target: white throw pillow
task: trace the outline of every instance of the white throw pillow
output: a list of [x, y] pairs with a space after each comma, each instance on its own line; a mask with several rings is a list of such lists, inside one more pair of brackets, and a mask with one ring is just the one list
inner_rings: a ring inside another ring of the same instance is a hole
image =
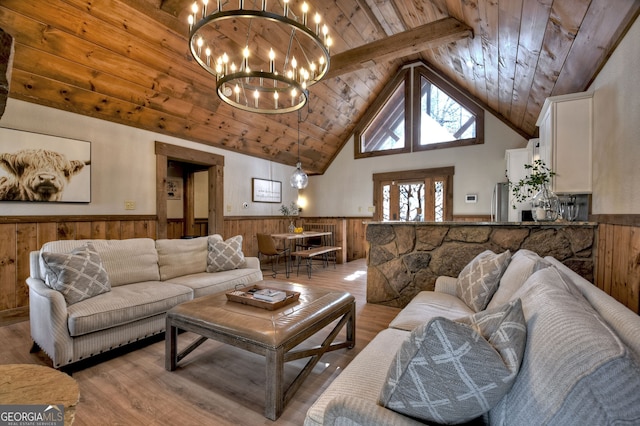
[[526, 326], [520, 298], [513, 302], [495, 309], [483, 311], [472, 316], [455, 321], [440, 317], [434, 318], [413, 331], [398, 351], [391, 365], [379, 399], [380, 404], [394, 411], [425, 421], [441, 423], [461, 423], [477, 418], [495, 406], [511, 388], [521, 365], [526, 342]]
[[241, 268], [246, 264], [243, 252], [242, 251], [242, 235], [238, 235], [223, 241], [213, 238], [209, 238], [208, 246], [207, 267], [206, 272], [218, 272]]
[[456, 284], [456, 296], [462, 300], [472, 309], [476, 312], [484, 310], [498, 287], [501, 276], [507, 267], [511, 258], [511, 254], [508, 250], [500, 254], [497, 254], [489, 250], [485, 250], [474, 258], [470, 263], [465, 266], [458, 276]]
[[68, 306], [100, 294], [111, 291], [111, 287], [109, 277], [103, 265], [100, 257], [91, 243], [87, 243], [75, 249], [69, 253], [60, 253], [42, 252], [41, 256], [45, 270], [45, 283], [51, 288], [61, 292]]
[[522, 286], [529, 276], [537, 271], [551, 266], [551, 264], [532, 251], [524, 249], [520, 249], [512, 256], [510, 261], [499, 282], [499, 286], [486, 307], [491, 308], [500, 306], [512, 300], [514, 295]]

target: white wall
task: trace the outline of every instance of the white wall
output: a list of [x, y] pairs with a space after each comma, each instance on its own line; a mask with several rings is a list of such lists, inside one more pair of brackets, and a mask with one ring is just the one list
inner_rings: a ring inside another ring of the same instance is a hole
[[[404, 154], [361, 159], [354, 160], [354, 142], [351, 138], [323, 176], [311, 176], [309, 185], [303, 193], [308, 202], [307, 208], [303, 211], [303, 216], [373, 216], [369, 209], [373, 204], [373, 184], [372, 177], [373, 173], [455, 166], [454, 185], [454, 215], [479, 214], [489, 215], [491, 211], [491, 195], [495, 183], [506, 181], [504, 157], [506, 149], [526, 147], [526, 140], [491, 114], [485, 111], [485, 144], [479, 145], [426, 151]], [[478, 201], [475, 205], [465, 203], [465, 194], [478, 194]]]
[[594, 91], [593, 188], [593, 201], [592, 214], [638, 214], [640, 210], [640, 50], [640, 20], [636, 20], [605, 66], [589, 89]]
[[[9, 98], [6, 110], [0, 121], [0, 127], [10, 128], [75, 139], [90, 141], [92, 154], [91, 175], [92, 183], [91, 203], [48, 203], [0, 202], [0, 215], [10, 216], [29, 215], [116, 215], [130, 214], [156, 215], [155, 186], [155, 141], [163, 142], [225, 156], [224, 184], [225, 216], [246, 215], [279, 215], [280, 204], [262, 203], [251, 203], [251, 178], [256, 177], [281, 181], [283, 203], [288, 204], [297, 198], [297, 193], [289, 184], [289, 178], [295, 168], [185, 140], [159, 134]], [[135, 201], [136, 207], [135, 211], [125, 210], [124, 200]], [[244, 210], [242, 202], [247, 202], [250, 206]]]

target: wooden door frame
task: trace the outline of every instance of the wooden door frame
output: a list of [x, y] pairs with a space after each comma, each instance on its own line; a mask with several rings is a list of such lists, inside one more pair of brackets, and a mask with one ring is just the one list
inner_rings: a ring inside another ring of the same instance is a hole
[[206, 166], [208, 173], [208, 226], [209, 234], [222, 233], [224, 224], [223, 208], [224, 204], [224, 156], [191, 149], [156, 141], [155, 145], [156, 163], [156, 209], [158, 222], [157, 227], [157, 238], [167, 238], [167, 197], [166, 186], [169, 160]]

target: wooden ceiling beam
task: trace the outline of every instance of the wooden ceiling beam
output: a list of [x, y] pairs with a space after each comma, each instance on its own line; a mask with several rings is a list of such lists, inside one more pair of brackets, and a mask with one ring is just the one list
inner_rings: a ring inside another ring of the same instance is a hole
[[444, 18], [380, 40], [352, 49], [331, 56], [330, 68], [325, 78], [332, 78], [347, 73], [370, 67], [381, 62], [411, 55], [449, 43], [473, 36], [473, 31], [470, 27], [454, 18]]

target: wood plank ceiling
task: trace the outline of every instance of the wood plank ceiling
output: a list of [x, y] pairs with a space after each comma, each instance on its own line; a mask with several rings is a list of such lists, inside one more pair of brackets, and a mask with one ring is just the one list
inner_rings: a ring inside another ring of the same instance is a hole
[[[351, 135], [354, 126], [384, 86], [402, 65], [420, 59], [526, 137], [536, 136], [535, 122], [546, 97], [585, 90], [638, 14], [640, 2], [636, 0], [307, 0], [313, 10], [322, 14], [333, 35], [332, 59], [340, 70], [311, 89], [309, 108], [303, 110], [300, 128], [302, 168], [310, 174], [323, 173]], [[297, 113], [265, 115], [237, 111], [218, 100], [210, 77], [195, 64], [188, 51], [186, 18], [191, 0], [0, 0], [0, 28], [15, 39], [15, 52], [11, 70], [10, 97], [174, 136], [294, 166], [297, 154]], [[385, 38], [412, 30], [421, 34], [423, 25], [450, 17], [473, 29], [473, 37], [459, 36], [452, 41], [437, 45], [415, 43], [419, 51], [410, 47], [373, 60], [348, 60], [372, 43], [383, 45]], [[291, 10], [297, 10], [303, 0], [291, 0]], [[344, 67], [361, 66], [365, 67], [351, 71]]]

